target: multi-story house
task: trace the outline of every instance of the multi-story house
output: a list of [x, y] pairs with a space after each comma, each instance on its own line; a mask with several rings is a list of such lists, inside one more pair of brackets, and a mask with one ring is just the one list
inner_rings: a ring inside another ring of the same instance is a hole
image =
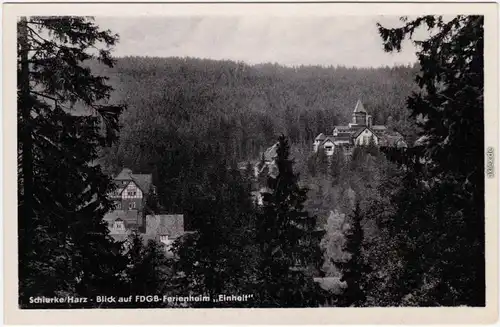
[[372, 116], [368, 114], [361, 101], [358, 100], [353, 112], [352, 121], [347, 125], [334, 126], [332, 135], [327, 135], [320, 133], [315, 139], [313, 147], [314, 152], [318, 152], [319, 148], [323, 150], [327, 156], [333, 155], [337, 149], [341, 150], [346, 154], [351, 154], [354, 146], [366, 146], [371, 142], [375, 145], [381, 147], [408, 147], [402, 135], [396, 131], [392, 131], [383, 125], [372, 125]]
[[168, 215], [153, 212], [147, 207], [147, 198], [156, 194], [156, 189], [152, 182], [152, 174], [134, 174], [129, 168], [124, 168], [117, 176], [113, 178], [116, 188], [111, 197], [115, 203], [115, 209], [104, 216], [104, 220], [108, 223], [108, 228], [112, 237], [118, 241], [125, 241], [132, 231], [136, 231], [140, 233], [144, 242], [151, 240], [155, 240], [164, 245], [168, 255], [172, 255], [171, 246], [173, 241], [184, 234], [184, 217], [182, 214]]
[[137, 230], [144, 233], [145, 227], [145, 217], [147, 209], [146, 202], [147, 198], [156, 192], [155, 187], [152, 183], [152, 174], [134, 174], [129, 168], [124, 168], [113, 180], [116, 186], [115, 190], [111, 196], [115, 204], [115, 209], [104, 216], [104, 220], [108, 222], [109, 229], [112, 234], [119, 234], [128, 230]]

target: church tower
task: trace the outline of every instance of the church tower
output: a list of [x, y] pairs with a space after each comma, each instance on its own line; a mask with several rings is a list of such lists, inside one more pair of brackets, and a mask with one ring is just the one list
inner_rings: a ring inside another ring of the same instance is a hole
[[353, 116], [352, 125], [365, 126], [368, 124], [368, 116], [366, 111], [361, 101], [359, 100], [358, 100], [355, 107], [353, 114]]

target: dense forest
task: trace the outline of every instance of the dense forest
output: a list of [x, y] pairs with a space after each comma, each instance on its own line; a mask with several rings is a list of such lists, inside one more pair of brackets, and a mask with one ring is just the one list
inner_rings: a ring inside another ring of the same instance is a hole
[[[93, 51], [97, 42], [112, 47], [119, 39], [109, 31], [101, 31], [89, 17], [23, 17], [18, 24], [18, 146], [19, 304], [22, 308], [141, 307], [215, 307], [420, 306], [485, 306], [483, 126], [483, 16], [459, 16], [447, 21], [438, 16], [425, 16], [410, 20], [402, 18], [402, 28], [388, 29], [378, 26], [385, 51], [397, 51], [419, 25], [437, 31], [418, 46], [419, 63], [413, 67], [359, 69], [340, 67], [288, 67], [181, 58], [112, 58], [109, 50]], [[157, 212], [185, 214], [188, 232], [174, 242], [174, 257], [167, 257], [161, 244], [150, 239], [146, 244], [136, 232], [123, 242], [112, 240], [102, 217], [114, 207], [108, 195], [113, 191], [112, 175], [125, 166], [136, 172], [151, 172], [159, 193], [148, 205]], [[350, 158], [312, 153], [312, 139], [320, 132], [329, 132], [333, 125], [348, 123], [356, 100], [361, 99], [377, 124], [385, 124], [403, 134], [411, 146], [405, 149], [380, 149], [373, 144], [355, 148]], [[252, 294], [251, 301], [95, 303], [32, 304], [31, 297], [74, 296], [80, 297], [154, 295], [174, 296], [236, 294]], [[256, 177], [240, 163], [259, 161], [263, 150], [276, 143], [276, 171]], [[256, 183], [264, 187], [262, 205], [257, 205], [251, 195]], [[335, 281], [327, 287], [317, 279]]]
[[[115, 89], [111, 96], [112, 102], [127, 103], [128, 109], [122, 116], [122, 138], [125, 145], [137, 130], [148, 128], [152, 134], [161, 126], [182, 139], [193, 139], [221, 146], [227, 156], [240, 160], [254, 159], [273, 142], [279, 133], [286, 133], [293, 144], [310, 144], [320, 132], [331, 133], [332, 126], [349, 122], [356, 102], [360, 98], [374, 117], [374, 124], [391, 124], [405, 136], [411, 138], [415, 135], [406, 110], [406, 98], [417, 88], [412, 77], [416, 71], [416, 67], [398, 67], [373, 69], [334, 67], [315, 67], [307, 66], [293, 68], [270, 64], [254, 66], [228, 61], [217, 61], [188, 58], [164, 58], [129, 57], [118, 59], [115, 67], [111, 69], [95, 65], [94, 70], [100, 74], [110, 77], [110, 83]], [[129, 164], [144, 164], [127, 161], [127, 152], [121, 148], [115, 156]]]
[[120, 120], [120, 140], [102, 156], [101, 162], [110, 174], [115, 174], [124, 167], [137, 171], [151, 173], [158, 189], [160, 204], [168, 211], [186, 212], [193, 202], [185, 195], [187, 184], [198, 181], [197, 170], [204, 170], [216, 158], [221, 157], [229, 163], [260, 160], [262, 152], [276, 142], [276, 137], [281, 133], [287, 135], [290, 140], [298, 171], [305, 177], [307, 173], [305, 166], [311, 151], [314, 138], [320, 133], [331, 133], [334, 125], [350, 123], [355, 102], [360, 98], [373, 115], [375, 124], [386, 124], [402, 133], [410, 143], [416, 139], [417, 129], [406, 108], [406, 98], [417, 88], [413, 78], [417, 67], [356, 68], [303, 66], [294, 68], [271, 64], [252, 66], [242, 63], [184, 58], [119, 57], [113, 68], [95, 64], [90, 67], [98, 74], [107, 75], [114, 90], [109, 101], [126, 104], [127, 108]]
[[418, 68], [414, 67], [358, 68], [305, 66], [291, 68], [274, 64], [250, 66], [243, 63], [185, 58], [126, 57], [117, 59], [116, 65], [112, 69], [102, 65], [93, 64], [92, 68], [97, 74], [110, 77], [109, 83], [115, 89], [111, 96], [111, 102], [127, 103], [128, 109], [122, 116], [123, 127], [122, 134], [133, 133], [126, 125], [139, 125], [148, 123], [148, 118], [155, 117], [158, 126], [170, 127], [174, 125], [183, 136], [196, 135], [206, 142], [208, 135], [213, 142], [220, 143], [229, 156], [241, 159], [255, 156], [282, 132], [289, 136], [292, 143], [309, 143], [321, 132], [330, 132], [332, 126], [349, 122], [356, 102], [359, 98], [373, 115], [375, 124], [389, 124], [393, 121], [399, 123], [393, 125], [405, 136], [412, 136], [414, 132], [410, 126], [406, 104], [406, 99], [416, 87], [413, 77]]

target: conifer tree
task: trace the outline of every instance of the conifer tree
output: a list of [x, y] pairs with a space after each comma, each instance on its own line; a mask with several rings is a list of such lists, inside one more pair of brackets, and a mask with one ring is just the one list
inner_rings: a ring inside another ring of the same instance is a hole
[[336, 209], [335, 211], [331, 211], [328, 217], [325, 229], [325, 234], [320, 244], [324, 251], [324, 262], [321, 269], [326, 277], [342, 277], [339, 267], [334, 263], [344, 261], [345, 254], [344, 249], [345, 237], [344, 233], [345, 219], [345, 214], [340, 214]]
[[318, 232], [315, 217], [311, 217], [304, 209], [303, 203], [306, 199], [307, 190], [298, 186], [298, 176], [293, 171], [293, 162], [289, 157], [289, 147], [287, 139], [283, 135], [279, 137], [276, 162], [278, 169], [278, 175], [274, 178], [269, 175], [268, 186], [271, 191], [263, 194], [264, 205], [258, 219], [257, 234], [257, 241], [260, 245], [260, 273], [258, 278], [259, 302], [260, 307], [299, 307], [316, 306], [322, 301], [318, 297], [319, 291], [313, 281], [312, 275], [318, 271], [322, 260], [322, 253], [319, 244], [323, 232]]
[[[485, 306], [484, 181], [484, 45], [483, 16], [457, 16], [447, 20], [441, 16], [424, 16], [413, 19], [402, 17], [403, 27], [388, 29], [378, 25], [386, 51], [400, 51], [404, 39], [410, 39], [417, 28], [425, 26], [432, 32], [429, 38], [417, 42], [420, 72], [415, 79], [421, 89], [408, 99], [408, 105], [413, 117], [425, 117], [417, 123], [421, 130], [416, 161], [425, 163], [421, 172], [406, 169], [408, 176], [417, 180], [412, 183], [419, 188], [401, 190], [416, 193], [408, 201], [399, 205], [397, 216], [388, 223], [388, 228], [393, 231], [389, 237], [399, 240], [396, 247], [406, 249], [402, 260], [404, 268], [400, 278], [394, 280], [399, 291], [405, 295], [399, 301], [413, 305], [462, 305]], [[425, 190], [424, 195], [419, 195], [422, 186]], [[412, 212], [407, 208], [416, 208]]]
[[347, 286], [342, 295], [339, 296], [338, 304], [341, 306], [354, 306], [358, 307], [363, 305], [366, 300], [366, 293], [364, 285], [366, 276], [370, 271], [369, 265], [367, 265], [363, 256], [363, 250], [364, 232], [362, 224], [363, 217], [360, 207], [359, 200], [356, 205], [350, 220], [350, 226], [346, 233], [343, 251], [349, 254], [349, 259], [345, 262], [337, 262], [341, 269], [342, 275], [341, 282], [345, 282]]
[[252, 164], [250, 163], [252, 162], [247, 162], [245, 169], [245, 176], [246, 178], [249, 182], [254, 181], [255, 177], [254, 169]]
[[[149, 239], [145, 245], [142, 236], [138, 233], [134, 232], [129, 237], [125, 244], [125, 251], [128, 261], [127, 268], [125, 272], [127, 280], [126, 294], [134, 297], [137, 295], [168, 294], [171, 290], [172, 266], [170, 261], [167, 257], [165, 245], [160, 243], [157, 240]], [[138, 305], [149, 307], [161, 307], [167, 304], [152, 302], [145, 302]], [[133, 302], [129, 304], [135, 308], [138, 304]]]
[[[174, 252], [178, 259], [173, 266], [178, 286], [175, 292], [180, 295], [198, 295], [202, 294], [217, 299], [220, 294], [252, 293], [251, 285], [252, 275], [255, 268], [253, 236], [255, 228], [254, 206], [243, 176], [236, 170], [229, 170], [220, 158], [218, 163], [214, 163], [206, 170], [202, 179], [195, 187], [196, 197], [191, 200], [196, 201], [196, 207], [190, 214], [194, 221], [192, 233], [185, 236], [174, 245]], [[211, 302], [189, 303], [196, 307], [220, 307], [251, 306], [252, 302], [239, 302]], [[215, 157], [220, 154], [210, 154]]]
[[379, 154], [379, 149], [375, 142], [375, 140], [373, 136], [372, 135], [369, 139], [369, 142], [365, 151], [373, 156], [377, 157]]
[[263, 186], [267, 185], [267, 180], [270, 173], [269, 165], [268, 165], [265, 163], [264, 163], [259, 171], [259, 173], [257, 177], [257, 183], [259, 187], [263, 187]]
[[119, 273], [123, 266], [123, 261], [118, 248], [107, 234], [108, 230], [101, 217], [113, 206], [107, 196], [113, 189], [110, 179], [102, 173], [100, 166], [95, 164], [99, 149], [115, 140], [118, 127], [118, 117], [123, 108], [119, 106], [100, 104], [108, 98], [111, 90], [103, 77], [93, 75], [84, 65], [85, 60], [96, 59], [110, 67], [113, 63], [109, 51], [118, 38], [109, 31], [101, 31], [89, 17], [22, 17], [18, 22], [18, 159], [19, 208], [18, 215], [19, 241], [19, 284], [20, 305], [25, 306], [27, 296], [65, 294], [78, 295], [109, 294], [120, 280]]
[[335, 151], [331, 159], [331, 160], [329, 172], [334, 184], [343, 174], [345, 174], [346, 165], [346, 161], [345, 156], [342, 150], [342, 148], [338, 147]]

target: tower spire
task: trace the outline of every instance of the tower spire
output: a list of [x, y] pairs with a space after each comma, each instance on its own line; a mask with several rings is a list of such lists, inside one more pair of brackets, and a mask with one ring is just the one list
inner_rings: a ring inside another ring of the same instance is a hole
[[358, 99], [358, 100], [355, 107], [354, 112], [355, 113], [359, 113], [357, 112], [363, 113], [367, 113], [360, 99]]

